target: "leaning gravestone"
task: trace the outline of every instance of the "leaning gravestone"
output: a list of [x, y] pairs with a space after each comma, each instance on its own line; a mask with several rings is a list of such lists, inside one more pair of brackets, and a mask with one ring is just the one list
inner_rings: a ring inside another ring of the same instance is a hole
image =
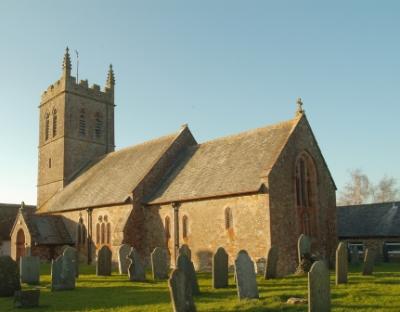
[[130, 252], [128, 256], [127, 256], [130, 261], [130, 264], [128, 268], [128, 272], [129, 280], [132, 281], [144, 281], [146, 280], [145, 275], [145, 270], [140, 258], [140, 257], [136, 250], [132, 247]]
[[329, 271], [324, 261], [317, 261], [313, 263], [313, 264], [308, 274], [308, 312], [326, 312], [330, 311], [331, 307], [330, 282]]
[[187, 246], [189, 245], [183, 244], [178, 250], [178, 255], [185, 254], [189, 259], [191, 262], [191, 251], [189, 247]]
[[358, 264], [359, 262], [359, 254], [358, 247], [356, 245], [352, 245], [350, 249], [350, 260], [351, 264]]
[[340, 242], [337, 248], [336, 253], [336, 285], [343, 284], [347, 283], [348, 275], [348, 257], [347, 244], [343, 242]]
[[219, 247], [213, 257], [212, 266], [212, 268], [213, 288], [217, 289], [218, 288], [224, 288], [228, 287], [228, 255], [223, 247]]
[[186, 254], [180, 254], [177, 259], [177, 268], [182, 271], [185, 275], [186, 280], [187, 284], [191, 286], [192, 294], [195, 295], [201, 294], [200, 293], [198, 282], [193, 263], [194, 262], [190, 261]]
[[76, 269], [76, 253], [74, 248], [69, 247], [64, 250], [63, 254], [56, 259], [52, 261], [51, 272], [51, 287], [52, 291], [63, 290], [70, 290], [75, 289]]
[[298, 263], [300, 264], [305, 255], [311, 255], [311, 245], [310, 238], [307, 236], [303, 234], [301, 234], [298, 239]]
[[112, 253], [108, 246], [103, 246], [98, 252], [97, 258], [96, 275], [99, 276], [111, 276], [112, 266]]
[[268, 251], [267, 256], [265, 270], [264, 277], [265, 279], [269, 279], [276, 278], [277, 276], [277, 269], [278, 255], [278, 251], [277, 247], [273, 246], [271, 246]]
[[0, 297], [6, 297], [13, 296], [14, 292], [21, 289], [19, 273], [18, 272], [17, 263], [9, 256], [1, 256], [0, 259]]
[[171, 274], [171, 276], [168, 282], [170, 293], [173, 310], [175, 312], [195, 312], [196, 308], [194, 302], [192, 293], [192, 289], [188, 281], [184, 272], [180, 269], [175, 269]]
[[154, 280], [164, 280], [168, 278], [168, 262], [166, 250], [162, 248], [158, 247], [156, 247], [153, 251], [151, 255], [151, 261], [153, 277]]
[[131, 248], [131, 246], [127, 244], [122, 244], [118, 249], [118, 262], [119, 274], [126, 274], [128, 273], [128, 269], [130, 262], [128, 258], [126, 257], [129, 255]]
[[254, 263], [250, 258], [245, 250], [241, 250], [238, 254], [235, 263], [235, 270], [237, 287], [238, 295], [239, 299], [246, 299], [259, 298], [258, 288], [257, 286], [256, 275], [254, 269]]
[[365, 252], [364, 261], [364, 263], [362, 275], [372, 275], [374, 266], [375, 258], [375, 250], [367, 248]]
[[34, 289], [36, 290], [20, 290], [15, 292], [14, 297], [14, 307], [17, 308], [31, 308], [38, 307], [39, 305], [40, 290], [38, 289]]
[[31, 285], [35, 285], [39, 284], [40, 280], [40, 261], [39, 257], [31, 256], [24, 256], [20, 258], [20, 273], [21, 281], [22, 283], [26, 283]]

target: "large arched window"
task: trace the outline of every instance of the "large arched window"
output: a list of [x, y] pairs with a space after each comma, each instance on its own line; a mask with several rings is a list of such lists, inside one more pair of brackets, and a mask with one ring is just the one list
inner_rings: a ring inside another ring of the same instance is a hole
[[226, 230], [233, 229], [233, 218], [231, 209], [228, 206], [225, 210], [225, 228]]
[[47, 141], [49, 139], [50, 123], [50, 114], [48, 113], [46, 113], [45, 118], [45, 140]]
[[80, 112], [79, 117], [79, 135], [81, 136], [85, 136], [86, 134], [86, 124], [85, 111], [83, 108]]
[[189, 228], [187, 227], [189, 226], [188, 223], [188, 218], [185, 214], [185, 216], [183, 216], [182, 221], [182, 235], [183, 239], [187, 239], [188, 235]]
[[97, 112], [95, 115], [95, 137], [96, 139], [101, 138], [102, 134], [102, 131], [103, 123], [101, 114]]
[[54, 109], [52, 115], [53, 113], [53, 125], [52, 132], [54, 138], [57, 134], [57, 111], [58, 110]]
[[307, 153], [303, 153], [296, 159], [295, 176], [295, 187], [296, 205], [298, 216], [300, 232], [310, 236], [316, 235], [317, 227], [316, 223], [317, 217], [316, 218], [317, 206], [317, 174], [313, 159]]

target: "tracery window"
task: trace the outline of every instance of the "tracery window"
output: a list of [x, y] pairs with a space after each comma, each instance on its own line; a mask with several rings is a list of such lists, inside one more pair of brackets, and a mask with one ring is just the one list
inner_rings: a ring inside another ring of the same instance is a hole
[[53, 125], [52, 132], [53, 132], [52, 134], [54, 138], [57, 134], [57, 111], [55, 108], [53, 111]]
[[103, 124], [102, 117], [100, 113], [96, 113], [95, 116], [95, 135], [96, 139], [100, 138], [102, 135], [102, 130]]
[[183, 239], [187, 239], [188, 235], [188, 218], [185, 214], [185, 216], [183, 216], [182, 221], [182, 233]]
[[316, 231], [316, 214], [317, 210], [316, 203], [317, 205], [316, 194], [317, 194], [316, 171], [312, 158], [306, 153], [303, 153], [297, 158], [295, 170], [295, 186], [296, 206], [299, 219], [299, 227], [301, 232], [311, 237]]
[[108, 222], [108, 218], [107, 215], [103, 216], [99, 216], [98, 218], [98, 222], [96, 225], [96, 244], [111, 244], [111, 224], [112, 223]]
[[228, 230], [233, 228], [233, 218], [231, 208], [227, 207], [225, 210], [225, 229]]
[[83, 108], [80, 112], [79, 119], [79, 132], [80, 136], [85, 136], [86, 134], [86, 126], [85, 111]]

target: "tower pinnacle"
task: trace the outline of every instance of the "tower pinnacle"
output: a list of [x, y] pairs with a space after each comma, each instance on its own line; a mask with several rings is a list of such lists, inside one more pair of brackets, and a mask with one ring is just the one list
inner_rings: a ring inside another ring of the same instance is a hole
[[71, 62], [69, 53], [69, 49], [70, 48], [66, 47], [66, 51], [65, 52], [62, 67], [63, 71], [63, 75], [66, 77], [69, 77], [71, 73]]
[[112, 64], [110, 64], [108, 73], [107, 78], [106, 84], [106, 88], [111, 89], [113, 89], [115, 85], [115, 78], [113, 69]]
[[297, 107], [296, 116], [302, 115], [305, 112], [303, 108], [303, 103], [301, 98], [299, 97], [298, 96], [296, 103], [297, 103]]

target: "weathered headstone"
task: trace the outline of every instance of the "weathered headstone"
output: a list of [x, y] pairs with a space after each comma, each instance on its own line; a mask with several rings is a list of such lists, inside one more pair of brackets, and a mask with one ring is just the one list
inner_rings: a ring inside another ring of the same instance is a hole
[[106, 246], [104, 244], [98, 252], [97, 258], [96, 275], [99, 276], [109, 276], [111, 275], [112, 267], [112, 253], [110, 249]]
[[343, 242], [340, 242], [336, 250], [336, 285], [343, 284], [347, 283], [348, 275], [348, 255], [347, 244]]
[[367, 248], [365, 252], [364, 260], [363, 269], [362, 275], [372, 275], [373, 273], [373, 271], [375, 259], [376, 254], [374, 249]]
[[185, 254], [189, 259], [191, 262], [191, 250], [188, 245], [184, 244], [178, 249], [178, 255]]
[[331, 310], [330, 282], [329, 271], [324, 261], [317, 261], [313, 263], [313, 264], [308, 274], [308, 312], [327, 312]]
[[358, 247], [356, 245], [352, 245], [350, 249], [350, 260], [351, 264], [358, 264], [359, 262], [359, 254]]
[[129, 280], [132, 281], [144, 281], [146, 280], [145, 275], [145, 270], [139, 255], [136, 250], [132, 247], [130, 252], [128, 256], [127, 256], [130, 261], [130, 264], [128, 268], [128, 272]]
[[196, 308], [194, 303], [191, 286], [186, 277], [186, 274], [180, 269], [175, 269], [171, 274], [171, 276], [168, 282], [170, 293], [173, 310], [175, 312], [195, 312]]
[[63, 290], [70, 290], [75, 289], [76, 273], [76, 251], [73, 247], [65, 248], [63, 254], [56, 259], [52, 261], [51, 272], [51, 287], [52, 291]]
[[31, 308], [38, 307], [39, 305], [40, 292], [39, 288], [34, 290], [20, 290], [15, 292], [14, 297], [14, 307], [17, 308]]
[[168, 278], [168, 270], [169, 272], [167, 254], [165, 249], [158, 247], [156, 247], [153, 251], [151, 255], [151, 261], [153, 277], [154, 280], [164, 280]]
[[9, 256], [0, 256], [0, 297], [6, 297], [13, 296], [14, 292], [21, 289], [19, 273], [18, 272], [17, 263]]
[[259, 298], [258, 288], [257, 286], [256, 275], [254, 269], [254, 264], [253, 262], [245, 250], [241, 250], [238, 254], [235, 260], [235, 270], [237, 287], [238, 295], [239, 299], [246, 299]]
[[298, 239], [298, 263], [302, 263], [301, 262], [305, 255], [311, 255], [311, 242], [309, 237], [303, 234], [301, 234]]
[[217, 289], [218, 288], [224, 288], [228, 287], [228, 255], [223, 247], [219, 247], [214, 255], [213, 254], [212, 269], [213, 287]]
[[20, 258], [20, 275], [21, 281], [22, 283], [26, 283], [31, 285], [35, 285], [39, 284], [40, 280], [40, 261], [39, 257], [31, 256], [24, 256]]
[[126, 274], [128, 273], [128, 269], [130, 262], [128, 258], [126, 257], [129, 255], [131, 248], [131, 246], [127, 244], [122, 244], [118, 249], [118, 262], [119, 274]]
[[277, 277], [277, 269], [278, 255], [278, 251], [277, 247], [273, 246], [271, 246], [268, 251], [267, 255], [266, 262], [264, 277], [266, 279], [272, 279]]
[[[68, 271], [68, 278], [71, 280], [66, 282], [75, 285], [75, 279], [77, 276], [78, 278], [79, 274], [79, 265], [78, 252], [75, 248], [68, 246], [68, 247], [64, 249], [63, 256], [63, 265], [66, 267], [63, 269]], [[70, 277], [73, 272], [74, 276], [74, 279], [70, 278]]]
[[200, 291], [196, 274], [194, 267], [193, 262], [189, 260], [188, 256], [185, 254], [180, 254], [177, 259], [177, 267], [180, 271], [181, 269], [185, 275], [187, 282], [187, 284], [191, 286], [192, 292], [193, 295], [197, 295], [200, 294]]

